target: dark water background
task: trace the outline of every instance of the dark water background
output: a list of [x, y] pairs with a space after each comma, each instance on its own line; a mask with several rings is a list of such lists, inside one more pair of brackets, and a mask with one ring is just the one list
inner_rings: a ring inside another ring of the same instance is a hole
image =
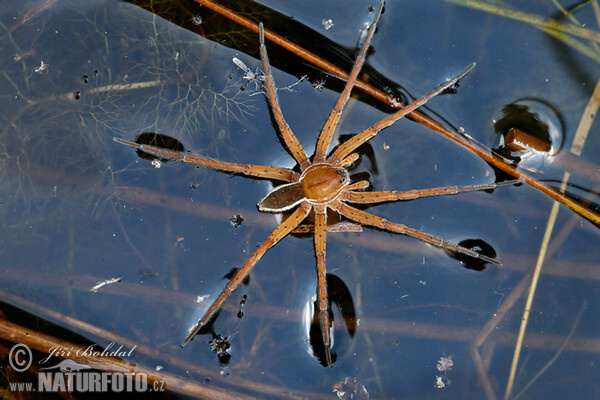
[[[155, 349], [165, 356], [162, 360], [138, 353], [130, 360], [218, 388], [264, 397], [248, 388], [248, 381], [280, 388], [277, 397], [287, 398], [288, 390], [303, 391], [308, 398], [333, 398], [332, 385], [354, 376], [373, 398], [430, 399], [485, 398], [468, 346], [524, 275], [533, 270], [553, 201], [527, 185], [482, 192], [381, 205], [369, 211], [455, 243], [468, 239], [480, 239], [493, 246], [504, 267], [472, 271], [456, 260], [413, 239], [376, 231], [328, 235], [327, 271], [347, 286], [359, 323], [353, 336], [337, 321], [334, 368], [323, 368], [311, 350], [305, 311], [315, 295], [316, 278], [312, 239], [306, 235], [289, 236], [267, 253], [252, 272], [249, 283], [238, 288], [212, 326], [215, 335], [228, 338], [230, 358], [224, 364], [211, 349], [211, 333], [199, 336], [183, 350], [178, 346], [207, 305], [225, 286], [225, 274], [243, 265], [278, 222], [275, 216], [258, 212], [255, 205], [271, 187], [270, 183], [169, 162], [156, 169], [133, 150], [112, 142], [114, 136], [132, 140], [144, 131], [175, 137], [191, 152], [229, 162], [294, 167], [276, 135], [266, 100], [231, 59], [237, 57], [253, 70], [259, 66], [257, 37], [192, 2], [135, 4], [106, 1], [59, 1], [9, 32], [26, 12], [45, 3], [6, 1], [1, 12], [0, 69], [0, 151], [2, 162], [0, 189], [0, 263], [3, 310], [11, 320], [56, 336], [106, 346], [109, 341], [8, 298], [8, 293]], [[460, 84], [456, 94], [445, 94], [431, 101], [424, 112], [452, 128], [461, 128], [487, 147], [500, 146], [492, 121], [502, 118], [504, 106], [520, 101], [540, 106], [539, 118], [556, 128], [567, 152], [598, 77], [598, 62], [553, 39], [532, 25], [440, 1], [391, 1], [386, 5], [361, 78], [403, 99], [421, 96], [476, 61], [478, 65]], [[568, 346], [521, 398], [594, 398], [600, 396], [598, 379], [599, 325], [597, 319], [600, 257], [597, 227], [561, 205], [554, 231], [565, 233], [544, 266], [534, 302], [515, 383], [516, 394], [553, 358], [573, 327], [578, 313], [586, 307]], [[493, 182], [496, 172], [481, 159], [416, 123], [403, 119], [371, 140], [355, 173], [366, 173], [376, 190], [403, 190]], [[262, 21], [269, 28], [347, 70], [353, 65], [359, 33], [372, 18], [369, 1], [311, 2], [267, 1], [261, 5], [241, 3], [235, 9]], [[293, 88], [278, 91], [283, 114], [309, 154], [342, 86], [341, 82], [273, 45], [267, 43], [277, 86]], [[503, 397], [526, 295], [522, 295], [483, 347], [490, 361], [488, 374], [498, 397]], [[389, 109], [362, 94], [346, 106], [339, 134], [357, 133], [386, 116]], [[523, 162], [533, 175], [557, 187], [565, 170], [550, 157], [541, 156]], [[558, 16], [553, 3], [541, 1], [513, 2], [515, 8], [547, 17]], [[593, 124], [581, 157], [592, 163], [598, 163], [598, 123]], [[599, 184], [573, 175], [574, 193], [585, 196]], [[591, 5], [574, 14], [590, 29], [599, 29]], [[121, 282], [90, 293], [95, 282], [122, 276]], [[440, 357], [452, 357], [454, 368], [444, 373], [435, 368]], [[174, 359], [192, 362], [198, 370], [181, 368]], [[239, 214], [245, 221], [235, 229], [229, 220]], [[333, 19], [333, 28], [324, 30], [323, 19]], [[435, 388], [437, 375], [447, 386]], [[197, 296], [208, 296], [208, 301], [195, 303]]]

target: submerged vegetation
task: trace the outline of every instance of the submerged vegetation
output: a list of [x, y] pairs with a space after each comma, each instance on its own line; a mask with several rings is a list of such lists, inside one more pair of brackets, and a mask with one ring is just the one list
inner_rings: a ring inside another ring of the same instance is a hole
[[[180, 338], [224, 284], [280, 221], [255, 210], [256, 200], [270, 191], [270, 186], [155, 160], [146, 160], [112, 142], [114, 136], [133, 140], [141, 135], [150, 142], [174, 137], [177, 149], [220, 160], [292, 167], [275, 137], [265, 98], [260, 94], [257, 35], [193, 1], [112, 2], [43, 0], [32, 4], [8, 0], [0, 13], [0, 212], [2, 218], [0, 332], [9, 348], [15, 331], [31, 342], [137, 346], [134, 357], [117, 363], [168, 379], [171, 391], [199, 397], [315, 398], [346, 394], [387, 398], [505, 398], [591, 397], [600, 391], [594, 361], [600, 347], [598, 321], [598, 227], [527, 185], [470, 196], [407, 202], [400, 207], [379, 206], [374, 212], [469, 247], [490, 248], [503, 260], [503, 268], [460, 268], [461, 263], [409, 240], [373, 232], [331, 234], [327, 281], [335, 307], [336, 332], [337, 360], [334, 369], [316, 368], [310, 347], [321, 334], [302, 321], [313, 299], [316, 282], [310, 241], [300, 233], [270, 251], [224, 307], [211, 332], [181, 351]], [[591, 210], [598, 211], [598, 75], [599, 1], [583, 1], [571, 8], [561, 0], [516, 1], [443, 0], [388, 3], [360, 78], [381, 91], [386, 100], [408, 102], [475, 60], [478, 65], [460, 87], [433, 100], [424, 113], [469, 140], [478, 141], [553, 188], [564, 190]], [[488, 182], [498, 172], [477, 157], [416, 123], [402, 120], [365, 150], [356, 172], [380, 187], [406, 189]], [[256, 2], [221, 0], [226, 5], [347, 71], [359, 50], [354, 48], [370, 4], [357, 1], [341, 8], [336, 2], [282, 3], [273, 11]], [[283, 112], [303, 143], [311, 147], [344, 81], [267, 41], [275, 79], [283, 88], [309, 75], [290, 91], [279, 91]], [[340, 130], [348, 139], [364, 121], [375, 121], [391, 110], [391, 105], [355, 90]], [[21, 377], [0, 366], [0, 389]]]
[[[180, 29], [152, 14], [125, 3], [113, 7], [99, 3], [83, 3], [72, 8], [55, 7], [34, 20], [22, 24], [2, 41], [2, 69], [0, 73], [0, 101], [3, 105], [0, 123], [1, 191], [6, 210], [9, 205], [25, 212], [10, 212], [4, 217], [8, 224], [48, 217], [53, 211], [70, 210], [73, 204], [88, 204], [94, 209], [112, 195], [109, 186], [114, 185], [114, 164], [110, 161], [111, 139], [115, 136], [132, 136], [144, 132], [173, 133], [186, 142], [201, 146], [203, 151], [216, 151], [219, 145], [226, 143], [227, 135], [213, 136], [209, 132], [227, 132], [227, 121], [232, 118], [246, 118], [253, 110], [253, 99], [239, 89], [243, 82], [230, 59], [214, 59], [212, 48], [204, 37]], [[14, 21], [4, 20], [0, 26], [6, 30]], [[10, 15], [10, 10], [4, 10], [4, 15]]]

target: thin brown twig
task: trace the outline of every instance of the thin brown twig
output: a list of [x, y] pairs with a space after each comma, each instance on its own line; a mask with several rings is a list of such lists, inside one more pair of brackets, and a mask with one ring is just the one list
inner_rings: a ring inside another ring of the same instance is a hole
[[[261, 383], [248, 379], [238, 377], [234, 380], [226, 380], [220, 376], [219, 371], [209, 368], [202, 367], [179, 358], [121, 336], [93, 325], [43, 306], [7, 292], [0, 290], [0, 299], [13, 305], [27, 310], [45, 318], [65, 325], [78, 332], [84, 332], [90, 335], [104, 339], [108, 342], [118, 343], [127, 348], [135, 348], [135, 352], [142, 354], [186, 371], [193, 371], [197, 375], [204, 377], [210, 377], [212, 381], [253, 391], [261, 396], [268, 395], [286, 399], [313, 398], [319, 399], [324, 398], [330, 398], [317, 393], [286, 389], [282, 391], [280, 387]], [[169, 290], [163, 293], [159, 292], [155, 294], [162, 299], [169, 297], [176, 299], [175, 303], [184, 304], [194, 304], [193, 301], [184, 301], [192, 299], [192, 295], [187, 295]], [[135, 284], [121, 289], [120, 295], [124, 295], [132, 290], [137, 285], [141, 290], [143, 286]], [[225, 396], [228, 392], [222, 388], [220, 392]], [[77, 344], [71, 344], [70, 348], [77, 348]], [[140, 293], [139, 289], [132, 292]], [[174, 390], [170, 385], [167, 389]], [[186, 376], [185, 381], [191, 381]], [[171, 381], [165, 379], [168, 385]], [[148, 292], [147, 287], [142, 290]], [[163, 373], [157, 376], [164, 377]], [[92, 360], [95, 364], [97, 359]], [[212, 394], [207, 391], [207, 395]], [[185, 392], [178, 393], [190, 394]], [[192, 381], [192, 389], [194, 384]]]
[[[145, 374], [150, 385], [154, 382], [166, 382], [165, 388], [178, 393], [198, 398], [211, 399], [243, 399], [254, 398], [231, 391], [225, 391], [198, 384], [169, 373], [158, 372], [145, 366], [128, 363], [120, 359], [112, 357], [95, 357], [84, 352], [75, 352], [68, 355], [69, 359], [79, 363], [91, 366], [96, 369], [112, 372], [116, 371], [135, 374]], [[13, 343], [19, 343], [27, 345], [31, 349], [36, 350], [45, 354], [54, 354], [53, 349], [73, 349], [78, 348], [76, 343], [58, 339], [54, 337], [19, 325], [5, 320], [0, 320], [0, 338]]]
[[[486, 149], [475, 141], [471, 141], [421, 113], [413, 110], [407, 117], [431, 129], [478, 156], [485, 161], [497, 168], [537, 189], [551, 198], [568, 207], [578, 214], [586, 218], [595, 224], [600, 225], [600, 214], [583, 206], [564, 193], [551, 187], [520, 170], [514, 165], [506, 163], [503, 158]], [[265, 29], [265, 38], [329, 73], [343, 80], [348, 79], [348, 74], [338, 67], [275, 33]], [[233, 11], [210, 0], [194, 0], [197, 2], [254, 32], [259, 32], [258, 23], [241, 16]], [[401, 109], [405, 106], [385, 93], [357, 79], [355, 87], [387, 105], [396, 109]]]

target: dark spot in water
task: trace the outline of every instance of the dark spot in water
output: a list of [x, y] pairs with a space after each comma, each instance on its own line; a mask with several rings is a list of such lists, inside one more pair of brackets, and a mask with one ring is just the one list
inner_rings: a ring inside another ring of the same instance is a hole
[[[494, 248], [486, 242], [480, 239], [466, 239], [458, 243], [458, 245], [474, 251], [490, 258], [496, 258], [497, 254]], [[486, 267], [487, 262], [478, 258], [474, 258], [464, 254], [452, 252], [448, 252], [452, 257], [462, 262], [462, 263], [465, 268], [477, 271], [483, 271]]]
[[87, 85], [88, 81], [88, 75], [84, 74], [83, 77], [84, 83], [86, 83]]
[[74, 98], [77, 100], [81, 99], [80, 98], [80, 91], [75, 91], [74, 94]]
[[238, 318], [242, 318], [244, 315], [244, 310], [247, 299], [247, 295], [243, 295], [242, 299], [240, 302], [240, 306], [239, 310], [237, 314]]
[[459, 86], [460, 88], [459, 82], [456, 82], [456, 83], [443, 90], [440, 94], [440, 95], [451, 94], [456, 94], [458, 91]]
[[228, 337], [222, 338], [221, 335], [213, 335], [213, 340], [209, 341], [210, 347], [213, 354], [216, 354], [219, 360], [223, 364], [229, 363], [231, 356], [227, 351], [232, 347], [228, 340]]
[[[150, 145], [156, 147], [172, 150], [179, 152], [183, 152], [184, 148], [183, 144], [178, 140], [169, 136], [156, 133], [148, 132], [144, 132], [137, 136], [135, 140], [136, 143], [141, 144]], [[158, 158], [157, 157], [144, 152], [141, 150], [137, 150], [138, 157], [153, 161]], [[160, 159], [159, 162], [165, 162], [170, 161], [167, 159]]]
[[239, 214], [231, 217], [230, 220], [231, 225], [235, 228], [237, 228], [243, 223], [244, 219]]

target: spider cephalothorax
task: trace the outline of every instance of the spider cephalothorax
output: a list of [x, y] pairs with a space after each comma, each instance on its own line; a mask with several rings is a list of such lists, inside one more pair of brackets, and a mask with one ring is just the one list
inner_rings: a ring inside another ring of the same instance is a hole
[[473, 64], [460, 74], [401, 110], [387, 117], [346, 141], [329, 154], [330, 144], [341, 115], [362, 66], [384, 4], [382, 0], [379, 5], [362, 47], [343, 90], [319, 135], [312, 162], [307, 156], [299, 141], [286, 123], [278, 103], [265, 44], [263, 25], [259, 25], [260, 52], [264, 74], [264, 84], [274, 118], [287, 149], [298, 164], [301, 172], [276, 167], [238, 164], [218, 161], [115, 138], [117, 142], [131, 146], [162, 159], [170, 159], [203, 166], [230, 173], [235, 173], [257, 178], [286, 182], [268, 193], [258, 204], [259, 210], [267, 212], [280, 212], [295, 209], [269, 236], [231, 280], [185, 339], [183, 345], [190, 341], [215, 315], [231, 292], [242, 282], [252, 268], [269, 249], [300, 225], [310, 213], [314, 211], [314, 243], [317, 262], [318, 284], [317, 317], [319, 321], [327, 365], [332, 366], [330, 328], [327, 294], [325, 259], [326, 251], [327, 213], [329, 209], [356, 223], [414, 237], [436, 247], [498, 265], [498, 261], [469, 249], [374, 215], [354, 207], [348, 203], [368, 204], [411, 199], [495, 188], [499, 185], [494, 183], [458, 187], [456, 186], [400, 192], [396, 191], [364, 191], [370, 184], [366, 181], [350, 182], [348, 172], [345, 167], [358, 159], [357, 148], [375, 136], [382, 130], [416, 109], [441, 92], [454, 85], [473, 68]]
[[258, 204], [259, 210], [267, 212], [280, 212], [289, 210], [303, 201], [306, 201], [313, 205], [326, 205], [337, 199], [349, 184], [349, 176], [347, 170], [342, 167], [338, 167], [325, 163], [316, 163], [308, 166], [299, 177], [298, 181], [276, 187], [265, 196]]

